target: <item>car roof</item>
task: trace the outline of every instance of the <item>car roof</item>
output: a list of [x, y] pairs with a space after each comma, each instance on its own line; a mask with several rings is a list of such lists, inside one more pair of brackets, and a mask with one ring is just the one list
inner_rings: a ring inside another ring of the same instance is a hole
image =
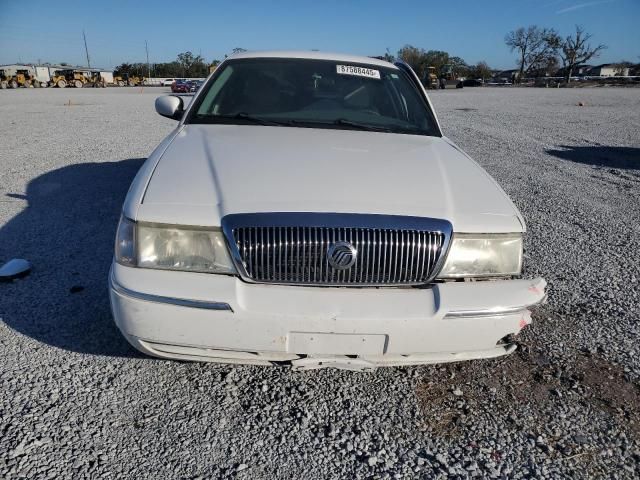
[[326, 60], [343, 62], [348, 63], [355, 63], [375, 65], [390, 68], [397, 68], [396, 66], [388, 62], [371, 57], [351, 55], [346, 54], [314, 51], [274, 50], [272, 51], [246, 51], [233, 54], [227, 58], [231, 59], [256, 58], [284, 58], [307, 59]]

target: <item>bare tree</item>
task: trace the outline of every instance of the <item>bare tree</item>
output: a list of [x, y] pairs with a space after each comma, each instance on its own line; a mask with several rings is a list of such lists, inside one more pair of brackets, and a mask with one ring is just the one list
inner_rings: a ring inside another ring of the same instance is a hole
[[518, 71], [519, 69], [518, 81], [523, 78], [525, 71], [528, 71], [535, 66], [545, 62], [544, 60], [555, 56], [560, 44], [560, 38], [556, 31], [552, 29], [541, 28], [537, 26], [530, 26], [527, 28], [521, 27], [516, 30], [509, 32], [505, 37], [505, 42], [512, 52], [517, 50], [518, 54]]
[[617, 76], [624, 76], [629, 73], [633, 65], [630, 61], [623, 60], [618, 62], [613, 65], [615, 74]]
[[593, 48], [587, 43], [593, 35], [585, 33], [581, 26], [576, 26], [576, 30], [575, 35], [567, 36], [561, 45], [561, 57], [565, 73], [565, 80], [569, 84], [574, 68], [578, 65], [586, 62], [592, 58], [597, 57], [601, 51], [607, 48], [605, 45], [601, 44]]
[[389, 49], [390, 48], [386, 48], [386, 51], [382, 59], [386, 61], [391, 63], [395, 62], [395, 58], [391, 53]]
[[559, 68], [559, 61], [558, 57], [554, 54], [540, 58], [536, 62], [531, 64], [527, 70], [527, 76], [530, 77], [536, 77], [534, 78], [544, 77], [555, 74]]

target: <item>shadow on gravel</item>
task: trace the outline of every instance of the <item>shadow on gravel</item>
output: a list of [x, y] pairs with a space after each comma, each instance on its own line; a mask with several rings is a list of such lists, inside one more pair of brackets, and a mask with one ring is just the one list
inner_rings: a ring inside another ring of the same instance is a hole
[[640, 148], [630, 147], [585, 146], [559, 146], [558, 149], [547, 149], [546, 153], [561, 159], [589, 165], [597, 166], [605, 168], [625, 169], [640, 170]]
[[26, 199], [28, 207], [0, 229], [0, 264], [15, 257], [28, 259], [33, 265], [32, 273], [25, 278], [8, 283], [0, 283], [0, 316], [3, 322], [11, 328], [40, 342], [74, 352], [114, 356], [138, 356], [121, 336], [111, 317], [107, 287], [107, 277], [112, 257], [115, 230], [123, 201], [129, 185], [145, 159], [130, 159], [116, 162], [86, 163], [68, 166], [43, 174], [30, 182], [25, 196], [9, 192], [6, 197]]
[[[593, 476], [599, 476], [595, 470], [599, 454], [609, 441], [613, 424], [617, 432], [621, 431], [634, 441], [640, 440], [640, 386], [632, 381], [621, 366], [607, 361], [597, 352], [577, 351], [574, 358], [555, 362], [546, 356], [543, 348], [521, 344], [519, 349], [508, 357], [447, 365], [430, 372], [417, 386], [417, 397], [425, 418], [423, 429], [432, 435], [448, 438], [484, 438], [491, 435], [496, 416], [504, 420], [503, 429], [528, 435], [532, 455], [551, 455], [559, 461], [570, 461], [574, 467], [585, 468]], [[575, 421], [576, 430], [569, 428], [581, 411], [587, 411], [591, 421], [591, 433], [582, 431], [580, 421]], [[497, 448], [488, 454], [494, 462], [500, 464], [503, 460], [504, 452]], [[485, 430], [477, 425], [484, 421], [488, 422]], [[474, 440], [470, 447], [479, 449]]]

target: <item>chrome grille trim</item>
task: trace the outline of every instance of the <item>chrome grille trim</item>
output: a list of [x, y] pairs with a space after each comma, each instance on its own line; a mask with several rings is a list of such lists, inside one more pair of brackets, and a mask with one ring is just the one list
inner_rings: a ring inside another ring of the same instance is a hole
[[[236, 267], [244, 280], [253, 283], [326, 286], [386, 286], [421, 285], [431, 282], [440, 270], [446, 257], [452, 234], [452, 224], [445, 220], [407, 216], [325, 213], [281, 213], [230, 214], [222, 218], [222, 228]], [[357, 250], [356, 263], [346, 270], [339, 270], [328, 264], [327, 252], [329, 247], [337, 241], [347, 241]]]

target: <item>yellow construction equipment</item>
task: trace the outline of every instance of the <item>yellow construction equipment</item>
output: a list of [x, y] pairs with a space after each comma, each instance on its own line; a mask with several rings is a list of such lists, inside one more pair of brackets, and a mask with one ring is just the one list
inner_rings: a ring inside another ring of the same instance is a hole
[[18, 68], [6, 67], [0, 70], [0, 88], [3, 89], [9, 88], [28, 87], [32, 86], [36, 88], [40, 86], [40, 82], [36, 81], [35, 72], [32, 67]]
[[50, 77], [49, 86], [52, 87], [64, 88], [67, 86], [67, 82], [66, 77], [63, 72], [65, 71], [57, 70], [52, 73]]
[[84, 88], [90, 87], [97, 88], [106, 88], [106, 81], [97, 70], [93, 72], [89, 72], [85, 77], [87, 81], [83, 84]]
[[127, 72], [122, 74], [114, 77], [114, 84], [121, 87], [126, 86], [136, 86], [144, 84], [144, 77], [134, 76], [130, 76]]
[[459, 88], [463, 88], [462, 81], [458, 77], [453, 64], [447, 64], [442, 67], [440, 78], [440, 88], [444, 89]]
[[102, 87], [106, 86], [106, 81], [101, 77], [100, 72], [86, 69], [65, 69], [55, 71], [51, 76], [49, 86], [56, 86], [59, 88], [73, 87], [77, 88], [90, 87]]
[[436, 68], [432, 66], [429, 66], [427, 72], [425, 76], [424, 83], [427, 89], [439, 89], [439, 83], [438, 78], [436, 72]]
[[67, 81], [68, 85], [77, 88], [82, 88], [86, 82], [86, 78], [83, 73], [74, 70], [70, 70], [65, 74]]

